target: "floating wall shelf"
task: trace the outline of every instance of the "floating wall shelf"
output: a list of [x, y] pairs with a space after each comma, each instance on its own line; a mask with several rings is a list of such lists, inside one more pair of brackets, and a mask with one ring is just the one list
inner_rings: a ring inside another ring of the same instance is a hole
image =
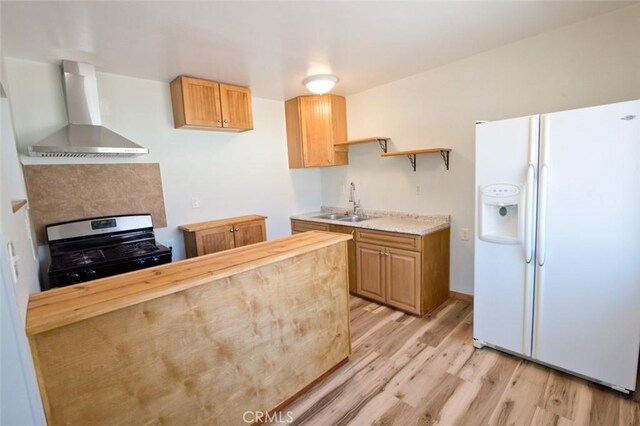
[[338, 142], [334, 143], [334, 146], [346, 146], [350, 145], [366, 143], [377, 142], [379, 143], [380, 147], [384, 153], [387, 153], [388, 148], [386, 143], [391, 139], [388, 137], [384, 137], [375, 136], [371, 137], [364, 138]]
[[421, 149], [402, 151], [381, 154], [382, 157], [400, 156], [405, 155], [408, 157], [414, 172], [416, 171], [416, 154], [426, 154], [439, 152], [441, 155], [445, 164], [447, 170], [449, 170], [449, 154], [451, 150], [450, 148], [428, 148], [426, 149]]
[[16, 201], [12, 201], [12, 209], [13, 213], [17, 213], [22, 207], [26, 206], [27, 202], [26, 198], [21, 200]]

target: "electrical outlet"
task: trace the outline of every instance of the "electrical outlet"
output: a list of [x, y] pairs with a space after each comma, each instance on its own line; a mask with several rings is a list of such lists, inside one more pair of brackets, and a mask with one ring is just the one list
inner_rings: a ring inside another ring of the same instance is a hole
[[461, 228], [460, 232], [460, 236], [461, 240], [466, 241], [470, 240], [469, 239], [469, 229], [467, 228]]
[[422, 195], [423, 193], [423, 189], [421, 185], [417, 185], [415, 189], [415, 194], [418, 195]]
[[192, 197], [191, 200], [191, 205], [193, 209], [197, 209], [201, 207], [200, 206], [199, 198], [195, 197]]

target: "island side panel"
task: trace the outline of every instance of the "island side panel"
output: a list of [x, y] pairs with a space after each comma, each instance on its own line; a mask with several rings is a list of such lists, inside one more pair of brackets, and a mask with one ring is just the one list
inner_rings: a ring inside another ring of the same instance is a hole
[[47, 409], [47, 419], [50, 425], [67, 424], [145, 424], [149, 423], [242, 425], [244, 411], [268, 411], [278, 406], [350, 355], [349, 306], [345, 241], [339, 243], [196, 287], [32, 336], [32, 349], [37, 355], [39, 380]]

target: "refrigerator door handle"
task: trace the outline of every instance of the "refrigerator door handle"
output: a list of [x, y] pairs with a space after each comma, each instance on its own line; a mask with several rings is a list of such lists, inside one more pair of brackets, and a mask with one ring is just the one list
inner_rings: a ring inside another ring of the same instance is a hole
[[541, 120], [541, 127], [540, 144], [541, 150], [540, 161], [541, 165], [539, 171], [538, 204], [538, 214], [537, 221], [538, 227], [537, 232], [537, 262], [540, 267], [544, 266], [546, 255], [546, 240], [547, 202], [548, 194], [549, 156], [550, 142], [549, 138], [550, 124], [548, 115], [542, 115]]
[[533, 194], [534, 190], [535, 170], [534, 165], [530, 163], [528, 166], [527, 175], [526, 200], [525, 229], [525, 260], [528, 265], [533, 260], [533, 223], [534, 209], [533, 202], [534, 198]]
[[538, 241], [537, 262], [540, 267], [544, 266], [546, 255], [546, 221], [547, 199], [547, 190], [549, 169], [547, 165], [543, 164], [540, 171], [539, 205], [538, 224]]

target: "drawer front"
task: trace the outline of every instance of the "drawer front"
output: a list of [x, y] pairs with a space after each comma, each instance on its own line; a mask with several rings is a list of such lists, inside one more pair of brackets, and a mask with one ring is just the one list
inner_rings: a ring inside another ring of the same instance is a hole
[[358, 229], [356, 232], [356, 240], [360, 243], [366, 243], [375, 244], [383, 246], [415, 251], [421, 251], [421, 237], [413, 235], [388, 232], [365, 230]]
[[297, 220], [291, 220], [291, 226], [293, 234], [299, 233], [316, 230], [319, 231], [328, 231], [331, 229], [329, 224], [313, 222]]

